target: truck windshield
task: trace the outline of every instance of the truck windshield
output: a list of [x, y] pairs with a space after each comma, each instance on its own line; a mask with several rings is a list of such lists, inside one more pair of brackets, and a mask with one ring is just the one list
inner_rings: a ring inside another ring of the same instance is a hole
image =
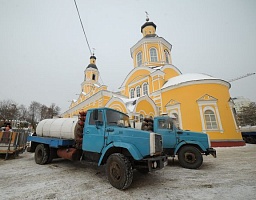
[[173, 130], [173, 121], [169, 119], [159, 119], [158, 122], [158, 128], [161, 129], [168, 129]]
[[112, 110], [108, 110], [106, 111], [107, 121], [107, 125], [115, 126], [126, 127], [130, 127], [129, 116], [119, 112]]

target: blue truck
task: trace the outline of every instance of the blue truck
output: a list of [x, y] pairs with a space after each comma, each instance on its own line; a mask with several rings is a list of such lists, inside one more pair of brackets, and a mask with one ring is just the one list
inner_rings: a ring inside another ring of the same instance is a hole
[[36, 129], [36, 133], [28, 138], [31, 144], [27, 152], [34, 152], [35, 163], [42, 165], [49, 163], [55, 158], [63, 158], [71, 160], [84, 160], [96, 162], [98, 166], [102, 165], [106, 165], [106, 171], [108, 179], [111, 185], [118, 189], [125, 189], [129, 187], [133, 179], [133, 168], [143, 173], [161, 169], [167, 165], [168, 157], [162, 154], [163, 150], [163, 144], [162, 136], [156, 133], [133, 129], [130, 124], [129, 120], [129, 116], [121, 112], [108, 108], [97, 108], [88, 110], [85, 114], [80, 114], [80, 119], [72, 118], [63, 118], [42, 120], [38, 125]]
[[197, 169], [202, 165], [203, 161], [203, 155], [207, 155], [211, 154], [212, 156], [216, 158], [216, 150], [212, 148], [209, 137], [206, 133], [198, 132], [194, 132], [185, 130], [181, 130], [175, 126], [173, 119], [166, 115], [158, 116], [153, 119], [149, 118], [145, 118], [142, 124], [141, 128], [142, 130], [151, 131], [162, 135], [163, 141], [163, 147], [164, 153], [168, 156], [174, 158], [177, 154], [180, 165], [185, 168], [192, 169]]

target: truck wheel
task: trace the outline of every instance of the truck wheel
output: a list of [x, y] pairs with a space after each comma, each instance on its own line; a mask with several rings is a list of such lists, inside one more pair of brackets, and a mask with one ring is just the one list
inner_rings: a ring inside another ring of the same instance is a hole
[[108, 179], [112, 186], [113, 186], [118, 189], [123, 189], [123, 190], [129, 187], [132, 182], [133, 178], [133, 171], [132, 166], [130, 162], [124, 155], [119, 153], [115, 153], [115, 154], [110, 155], [107, 161], [107, 165], [106, 167]]
[[185, 146], [181, 148], [178, 153], [178, 159], [181, 166], [185, 168], [192, 169], [196, 169], [200, 167], [202, 165], [203, 159], [201, 152], [195, 147], [191, 146]]
[[39, 144], [39, 146], [38, 144], [35, 150], [35, 161], [36, 163], [41, 165], [46, 164], [49, 158], [49, 148], [43, 144]]

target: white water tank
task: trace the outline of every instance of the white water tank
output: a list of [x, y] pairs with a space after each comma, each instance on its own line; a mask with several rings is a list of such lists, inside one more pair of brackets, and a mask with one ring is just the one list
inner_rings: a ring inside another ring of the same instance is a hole
[[36, 132], [37, 136], [46, 137], [50, 137], [64, 139], [74, 139], [75, 137], [75, 130], [78, 120], [78, 118], [57, 118], [55, 119], [45, 119], [39, 122], [38, 127], [37, 125]]

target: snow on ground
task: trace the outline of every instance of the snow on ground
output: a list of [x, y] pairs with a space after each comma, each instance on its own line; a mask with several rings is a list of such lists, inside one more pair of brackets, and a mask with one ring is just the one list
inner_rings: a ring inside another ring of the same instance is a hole
[[37, 165], [34, 161], [34, 154], [28, 152], [21, 154], [18, 158], [6, 160], [0, 157], [0, 199], [72, 199], [120, 199], [124, 200], [137, 199], [158, 199], [156, 200], [165, 199], [180, 200], [187, 199], [191, 200], [196, 199], [210, 200], [214, 199], [225, 200], [239, 200], [256, 199], [256, 145], [248, 144], [243, 147], [236, 147], [216, 148], [217, 152], [217, 157], [216, 159], [211, 156], [204, 156], [204, 162], [200, 169], [196, 170], [185, 169], [180, 167], [176, 159], [173, 161], [171, 158], [168, 165], [162, 170], [144, 175], [134, 170], [134, 177], [133, 182], [129, 188], [124, 191], [117, 190], [111, 186], [107, 179], [104, 167], [97, 167], [97, 165], [90, 163], [73, 162], [61, 159], [54, 160], [51, 164], [45, 165]]

